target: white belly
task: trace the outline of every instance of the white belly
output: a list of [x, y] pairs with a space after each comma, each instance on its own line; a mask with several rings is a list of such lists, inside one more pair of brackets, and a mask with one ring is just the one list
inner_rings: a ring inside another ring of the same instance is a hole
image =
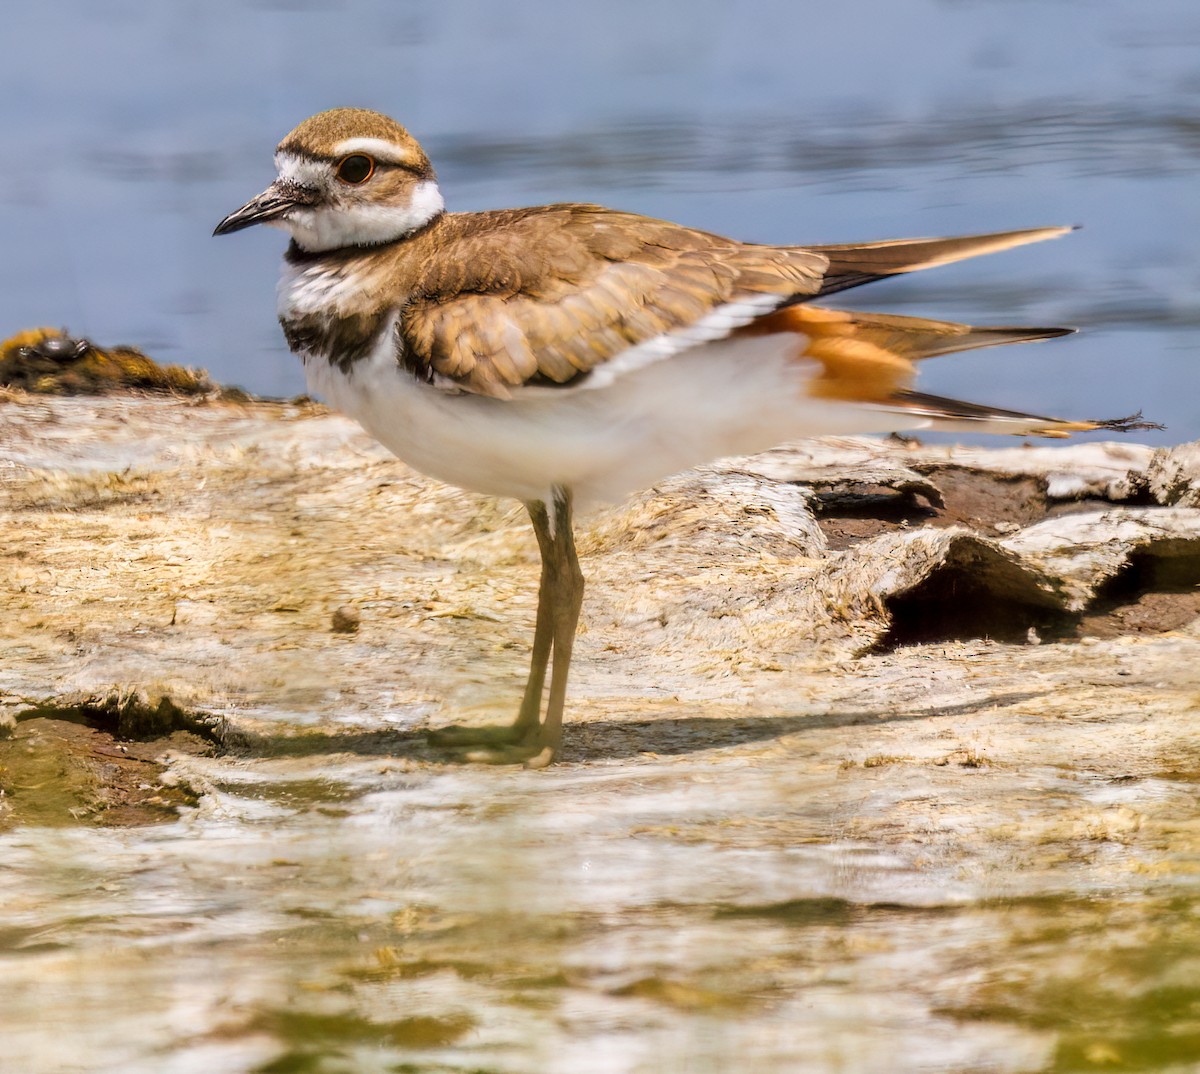
[[888, 431], [921, 423], [878, 407], [809, 398], [806, 389], [816, 367], [796, 359], [796, 336], [762, 336], [705, 344], [623, 375], [604, 387], [522, 389], [512, 401], [450, 392], [421, 383], [397, 365], [389, 332], [375, 354], [343, 373], [318, 356], [304, 361], [309, 389], [352, 418], [409, 465], [443, 481], [480, 492], [524, 500], [547, 499], [553, 485], [569, 487], [580, 502], [611, 501], [684, 469], [728, 455], [751, 453], [806, 436]]

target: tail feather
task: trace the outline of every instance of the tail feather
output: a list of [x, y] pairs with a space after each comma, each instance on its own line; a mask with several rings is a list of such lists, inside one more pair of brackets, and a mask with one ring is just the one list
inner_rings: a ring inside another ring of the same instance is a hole
[[809, 336], [858, 340], [910, 361], [916, 361], [976, 349], [1015, 343], [1039, 341], [1073, 334], [1077, 329], [1066, 327], [977, 326], [954, 322], [908, 316], [831, 309], [804, 305], [786, 308], [764, 320], [768, 323], [774, 320], [773, 330], [785, 329], [802, 332]]
[[941, 431], [1043, 436], [1053, 438], [1064, 438], [1075, 432], [1084, 432], [1103, 428], [1118, 431], [1146, 427], [1147, 423], [1139, 423], [1140, 416], [1112, 421], [1072, 421], [1009, 410], [904, 389], [895, 393], [889, 402], [899, 415], [920, 418], [923, 426]]
[[857, 244], [810, 246], [805, 249], [827, 256], [829, 262], [820, 291], [814, 297], [824, 296], [894, 275], [925, 269], [1056, 237], [1069, 233], [1073, 228], [1060, 226], [957, 237], [906, 239]]
[[873, 315], [869, 318], [855, 315], [862, 327], [861, 334], [879, 346], [917, 361], [966, 351], [1010, 344], [1041, 341], [1073, 334], [1077, 329], [1063, 327], [977, 326], [917, 318], [904, 318], [908, 323], [900, 323], [900, 318]]
[[1053, 338], [1071, 333], [1074, 329], [1053, 327], [982, 327], [923, 318], [830, 309], [808, 305], [796, 305], [768, 314], [738, 331], [743, 335], [794, 333], [798, 338], [797, 357], [817, 362], [821, 369], [808, 388], [813, 397], [887, 404], [901, 391], [909, 388], [916, 375], [915, 361], [972, 349]]
[[809, 300], [880, 279], [1061, 236], [1073, 228], [1052, 227], [948, 238], [895, 240], [873, 243], [806, 247], [829, 260], [819, 294], [797, 297], [794, 303], [766, 314], [736, 332], [745, 335], [793, 333], [798, 337], [797, 358], [815, 363], [818, 368], [807, 389], [811, 397], [858, 403], [895, 414], [897, 430], [923, 428], [963, 432], [1058, 437], [1100, 429], [1119, 432], [1162, 427], [1142, 420], [1141, 414], [1113, 420], [1073, 421], [986, 406], [915, 391], [911, 387], [919, 360], [978, 348], [1048, 339], [1072, 333], [1075, 329], [1055, 327], [977, 326], [913, 317], [828, 309], [806, 304]]

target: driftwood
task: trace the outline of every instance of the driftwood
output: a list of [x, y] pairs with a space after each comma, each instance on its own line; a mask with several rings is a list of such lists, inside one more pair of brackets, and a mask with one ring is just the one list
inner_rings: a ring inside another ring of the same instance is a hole
[[[222, 722], [228, 743], [249, 735], [286, 736], [314, 726], [420, 729], [468, 710], [505, 710], [512, 702], [526, 657], [519, 644], [532, 614], [534, 551], [518, 508], [446, 488], [411, 472], [344, 420], [310, 404], [236, 403], [172, 398], [47, 399], [12, 392], [0, 406], [0, 450], [5, 554], [3, 720], [10, 732], [17, 717], [130, 693]], [[993, 683], [1020, 682], [1028, 645], [1046, 642], [1063, 677], [1132, 657], [1141, 643], [1182, 649], [1178, 669], [1194, 667], [1200, 551], [1200, 455], [1193, 445], [1157, 451], [1131, 443], [987, 450], [861, 439], [826, 439], [692, 471], [586, 518], [580, 544], [590, 581], [573, 698], [571, 759], [603, 758], [607, 750], [586, 732], [590, 720], [649, 721], [670, 713], [662, 698], [728, 703], [758, 696], [850, 694], [879, 659], [920, 660], [915, 676], [962, 672], [962, 646]], [[656, 731], [647, 727], [644, 748], [655, 750]]]
[[[534, 1070], [543, 1054], [592, 1058], [598, 1069], [761, 1069], [1002, 1069], [1139, 1062], [1151, 1035], [1191, 1048], [1185, 1002], [1158, 1003], [1156, 987], [1194, 981], [1197, 920], [1186, 897], [1200, 854], [1196, 784], [1200, 645], [1200, 466], [1194, 445], [1159, 451], [1129, 443], [985, 450], [859, 439], [817, 441], [684, 474], [584, 519], [579, 545], [589, 580], [562, 764], [541, 773], [457, 767], [424, 743], [427, 726], [510, 715], [523, 679], [535, 597], [536, 549], [520, 509], [446, 488], [409, 471], [347, 422], [312, 405], [156, 398], [46, 398], [14, 392], [0, 399], [0, 793], [0, 934], [19, 954], [7, 959], [3, 1035], [13, 1069], [160, 1069], [165, 1054], [227, 1069], [315, 1069], [324, 1048], [367, 1042], [376, 1065]], [[619, 1024], [649, 1049], [635, 1062], [609, 1054]], [[68, 1033], [46, 1033], [47, 981]]]

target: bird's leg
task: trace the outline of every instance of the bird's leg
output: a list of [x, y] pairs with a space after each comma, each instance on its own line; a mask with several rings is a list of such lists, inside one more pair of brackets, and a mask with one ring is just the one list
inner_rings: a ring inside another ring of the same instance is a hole
[[551, 610], [553, 658], [549, 696], [545, 716], [531, 745], [541, 746], [538, 751], [525, 760], [527, 767], [543, 767], [552, 763], [561, 746], [562, 720], [569, 670], [584, 591], [584, 578], [578, 560], [574, 541], [571, 496], [569, 490], [556, 487], [554, 491], [554, 521], [551, 551], [553, 583], [551, 589]]
[[[561, 725], [568, 669], [582, 600], [583, 580], [574, 545], [570, 492], [555, 487], [553, 501], [553, 521], [544, 501], [532, 501], [526, 504], [539, 545], [542, 563], [537, 614], [530, 670], [517, 719], [512, 725], [487, 727], [454, 726], [430, 733], [434, 744], [479, 748], [468, 751], [466, 759], [488, 763], [523, 763], [539, 768], [552, 762], [561, 741]], [[541, 712], [547, 667], [553, 655], [549, 703], [544, 721]]]
[[522, 739], [539, 726], [546, 673], [554, 642], [553, 622], [550, 610], [554, 602], [553, 539], [551, 524], [545, 502], [532, 500], [526, 504], [538, 542], [541, 556], [541, 570], [535, 628], [530, 668], [518, 716], [513, 726], [515, 740]]

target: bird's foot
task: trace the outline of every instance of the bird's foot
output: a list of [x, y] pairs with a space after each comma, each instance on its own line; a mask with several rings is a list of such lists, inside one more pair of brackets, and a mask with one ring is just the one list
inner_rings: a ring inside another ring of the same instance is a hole
[[519, 744], [530, 732], [516, 725], [495, 725], [475, 726], [455, 724], [447, 727], [430, 730], [428, 734], [428, 741], [435, 746], [460, 747], [487, 746], [505, 746]]
[[467, 748], [462, 751], [462, 760], [471, 763], [497, 765], [521, 765], [526, 768], [533, 769], [545, 768], [554, 762], [556, 752], [554, 746], [531, 743], [516, 743], [504, 746]]
[[477, 727], [455, 725], [431, 731], [427, 737], [431, 745], [450, 748], [463, 762], [499, 765], [522, 765], [528, 768], [542, 768], [551, 764], [557, 752], [557, 744], [546, 741], [539, 727], [528, 730], [513, 726], [489, 726]]

